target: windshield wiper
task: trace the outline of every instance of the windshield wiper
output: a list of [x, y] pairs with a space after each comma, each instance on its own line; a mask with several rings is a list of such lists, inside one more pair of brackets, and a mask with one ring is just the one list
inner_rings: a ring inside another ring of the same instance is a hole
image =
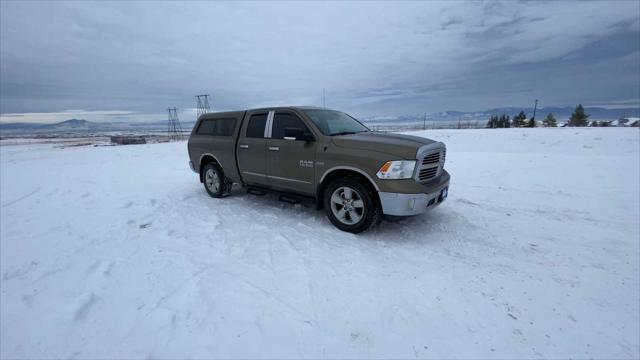
[[362, 130], [364, 131], [346, 131], [334, 133], [330, 134], [330, 136], [348, 135], [353, 134], [359, 133], [362, 132], [367, 132], [367, 130]]
[[344, 132], [339, 132], [330, 134], [330, 136], [334, 136], [345, 135], [354, 134], [357, 132], [349, 131], [342, 131]]

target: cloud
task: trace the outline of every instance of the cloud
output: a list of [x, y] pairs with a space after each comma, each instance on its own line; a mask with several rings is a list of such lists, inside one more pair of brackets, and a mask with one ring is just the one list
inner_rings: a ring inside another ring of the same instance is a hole
[[628, 99], [613, 101], [596, 101], [589, 103], [584, 104], [587, 107], [600, 107], [610, 109], [630, 108], [631, 107], [640, 108], [640, 98], [636, 98], [634, 99]]
[[[631, 79], [639, 78], [638, 59], [632, 55], [640, 39], [639, 2], [411, 2], [395, 3], [193, 2], [55, 2], [0, 2], [0, 75], [0, 113], [55, 113], [70, 109], [126, 109], [132, 119], [139, 119], [141, 114], [163, 114], [165, 107], [192, 108], [195, 104], [194, 94], [211, 93], [214, 109], [240, 109], [249, 107], [288, 104], [322, 105], [322, 88], [326, 89], [328, 105], [363, 115], [405, 113], [453, 109], [470, 110], [496, 106], [529, 104], [531, 96], [545, 96], [549, 102], [560, 103], [580, 98], [581, 102], [637, 98], [639, 83], [629, 83], [619, 69], [632, 69]], [[568, 95], [562, 82], [577, 78], [582, 83], [598, 81], [598, 89], [573, 88]], [[606, 42], [622, 45], [605, 48]], [[541, 73], [547, 76], [545, 84], [540, 81]], [[615, 62], [619, 67], [602, 68]], [[596, 68], [605, 74], [591, 73]], [[595, 47], [591, 53], [582, 51]]]

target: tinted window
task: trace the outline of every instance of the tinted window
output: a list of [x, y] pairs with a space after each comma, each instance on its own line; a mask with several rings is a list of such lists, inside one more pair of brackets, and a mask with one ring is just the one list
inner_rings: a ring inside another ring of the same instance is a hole
[[197, 135], [222, 136], [228, 136], [232, 135], [235, 125], [235, 119], [231, 118], [227, 119], [209, 119], [203, 120], [197, 130]]
[[276, 113], [274, 117], [272, 129], [272, 139], [284, 139], [286, 129], [301, 129], [305, 133], [311, 133], [308, 128], [300, 118], [293, 114], [287, 113]]
[[267, 119], [267, 114], [255, 114], [257, 115], [252, 115], [247, 126], [246, 137], [257, 138], [264, 138], [264, 132]]

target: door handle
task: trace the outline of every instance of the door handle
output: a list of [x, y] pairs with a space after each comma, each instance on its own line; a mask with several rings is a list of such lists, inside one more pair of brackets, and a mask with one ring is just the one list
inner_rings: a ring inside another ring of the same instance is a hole
[[249, 148], [249, 146], [245, 144], [241, 144], [240, 146], [239, 144], [239, 147], [245, 149]]
[[279, 151], [279, 147], [269, 147], [268, 150], [273, 151]]

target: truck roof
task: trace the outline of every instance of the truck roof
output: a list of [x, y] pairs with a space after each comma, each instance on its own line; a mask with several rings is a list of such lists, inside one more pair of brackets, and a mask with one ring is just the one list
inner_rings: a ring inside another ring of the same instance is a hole
[[321, 107], [309, 106], [274, 106], [272, 107], [267, 107], [257, 108], [247, 109], [247, 111], [264, 110], [270, 110], [287, 109], [308, 110], [320, 110], [325, 109]]
[[276, 106], [272, 107], [252, 108], [250, 109], [233, 111], [217, 112], [212, 112], [206, 113], [201, 115], [201, 117], [208, 117], [212, 116], [214, 117], [218, 117], [222, 115], [235, 117], [247, 111], [259, 111], [261, 110], [266, 111], [287, 109], [306, 110], [327, 110], [326, 108], [311, 106]]

